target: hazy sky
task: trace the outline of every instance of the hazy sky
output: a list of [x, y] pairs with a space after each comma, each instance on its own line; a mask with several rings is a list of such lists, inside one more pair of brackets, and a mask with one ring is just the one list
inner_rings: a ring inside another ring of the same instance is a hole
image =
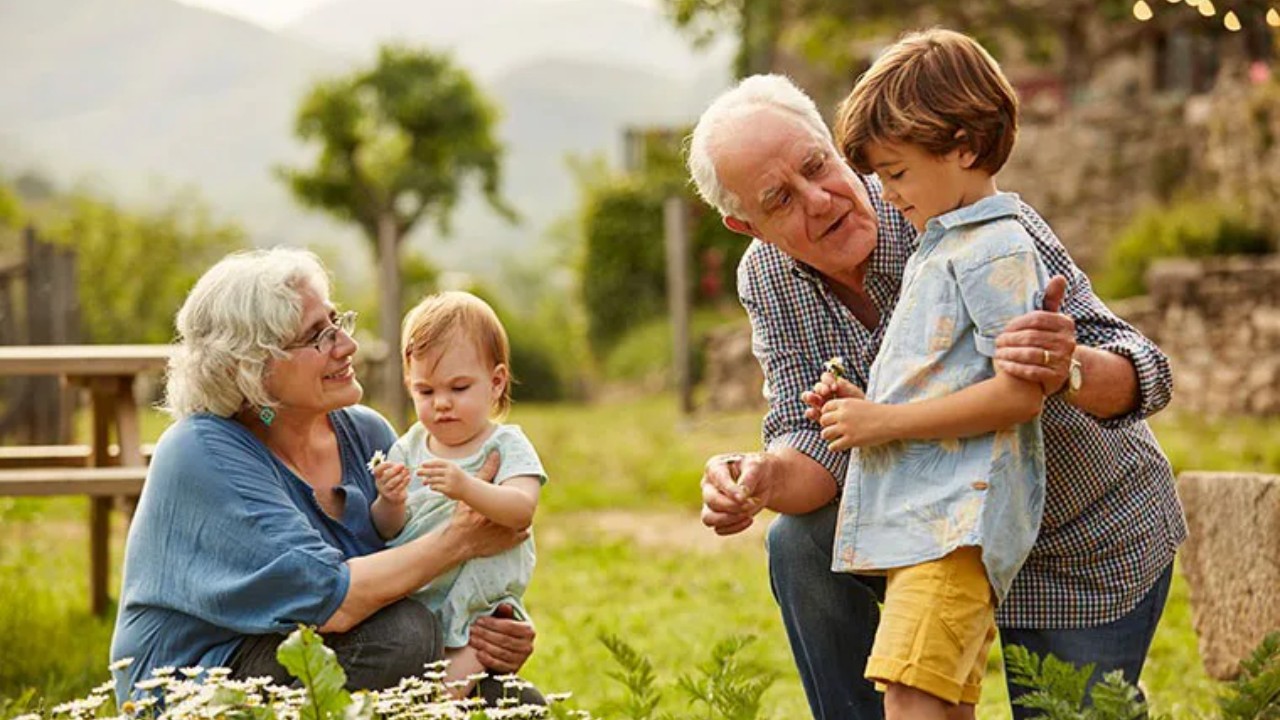
[[[302, 16], [312, 9], [335, 0], [177, 0], [186, 4], [200, 6], [239, 17], [270, 28], [277, 28]], [[628, 0], [639, 4], [653, 6], [658, 0]], [[532, 2], [556, 0], [529, 0]]]

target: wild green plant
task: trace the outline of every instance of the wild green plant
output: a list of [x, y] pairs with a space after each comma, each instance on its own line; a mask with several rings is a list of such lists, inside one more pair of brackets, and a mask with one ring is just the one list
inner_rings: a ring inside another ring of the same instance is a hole
[[[1090, 687], [1088, 681], [1094, 670], [1093, 664], [1077, 667], [1050, 655], [1042, 658], [1021, 647], [1010, 646], [1005, 649], [1005, 662], [1012, 681], [1033, 691], [1013, 701], [1017, 704], [1041, 712], [1034, 718], [1041, 720], [1167, 720], [1167, 716], [1152, 715], [1134, 686], [1126, 682], [1119, 670], [1107, 673], [1101, 681]], [[1280, 632], [1272, 632], [1242, 663], [1240, 676], [1223, 687], [1219, 698], [1219, 719], [1224, 720], [1280, 720]]]
[[663, 695], [650, 660], [618, 637], [604, 634], [600, 639], [620, 667], [621, 671], [610, 671], [609, 676], [622, 684], [626, 692], [624, 699], [608, 710], [630, 720], [673, 720], [677, 718], [698, 718], [706, 720], [757, 720], [761, 718], [761, 701], [764, 694], [777, 679], [776, 673], [742, 657], [743, 650], [755, 641], [752, 635], [735, 635], [718, 642], [713, 648], [708, 660], [697, 666], [696, 674], [682, 673], [675, 684], [693, 704], [692, 711], [678, 715], [656, 712]]

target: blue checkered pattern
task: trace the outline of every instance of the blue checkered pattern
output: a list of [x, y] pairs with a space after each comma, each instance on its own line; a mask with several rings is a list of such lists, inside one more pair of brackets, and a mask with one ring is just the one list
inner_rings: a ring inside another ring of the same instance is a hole
[[[1051, 629], [1088, 627], [1113, 621], [1132, 610], [1169, 564], [1187, 533], [1172, 470], [1144, 419], [1167, 405], [1173, 388], [1167, 357], [1151, 342], [1105, 307], [1051, 229], [1031, 207], [1022, 203], [1018, 219], [1032, 237], [1050, 273], [1067, 277], [1069, 288], [1063, 310], [1076, 321], [1078, 343], [1126, 356], [1137, 370], [1141, 401], [1130, 415], [1099, 421], [1056, 396], [1047, 400], [1042, 418], [1047, 463], [1047, 494], [1040, 536], [996, 617], [1001, 626]], [[839, 482], [844, 480], [849, 455], [829, 452], [816, 424], [806, 419], [800, 394], [818, 380], [824, 360], [841, 355], [853, 381], [863, 389], [896, 301], [906, 261], [915, 248], [916, 232], [903, 217], [883, 200], [878, 179], [863, 177], [880, 221], [878, 244], [869, 261], [865, 287], [882, 318], [876, 330], [866, 330], [828, 288], [816, 272], [767, 244], [754, 241], [738, 267], [738, 291], [753, 328], [753, 350], [764, 371], [770, 407], [762, 428], [766, 448], [792, 447], [824, 465]]]

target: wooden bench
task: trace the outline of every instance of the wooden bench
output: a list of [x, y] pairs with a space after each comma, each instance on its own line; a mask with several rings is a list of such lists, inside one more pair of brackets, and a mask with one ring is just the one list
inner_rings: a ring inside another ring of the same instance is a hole
[[136, 497], [140, 494], [147, 471], [146, 467], [111, 466], [107, 467], [49, 467], [0, 470], [0, 496], [33, 496], [86, 495], [92, 498], [111, 498], [117, 496], [129, 496]]
[[[147, 460], [142, 451], [140, 412], [133, 388], [138, 374], [163, 371], [174, 349], [171, 345], [37, 345], [29, 346], [0, 346], [0, 376], [61, 376], [69, 385], [86, 388], [91, 399], [91, 430], [87, 439], [89, 451], [62, 448], [8, 449], [5, 469], [0, 469], [0, 494], [52, 495], [57, 494], [87, 494], [90, 498], [91, 570], [91, 608], [95, 614], [105, 614], [109, 604], [106, 590], [109, 514], [115, 497], [122, 497], [126, 513], [142, 487]], [[109, 448], [111, 437], [120, 445], [113, 456]]]
[[[88, 445], [42, 445], [38, 446], [14, 446], [0, 447], [0, 470], [27, 468], [51, 468], [56, 467], [79, 468], [90, 467], [92, 460], [92, 448]], [[154, 451], [154, 444], [143, 444], [141, 450], [144, 459], [148, 463]], [[119, 460], [119, 446], [113, 443], [108, 450], [110, 457]]]
[[[90, 542], [90, 601], [96, 613], [105, 609], [110, 563], [110, 512], [117, 497], [125, 499], [125, 515], [129, 516], [143, 486], [147, 470], [146, 466], [83, 467], [89, 462], [90, 455], [88, 446], [36, 446], [19, 448], [0, 448], [0, 454], [10, 466], [0, 470], [0, 496], [32, 496], [85, 495], [90, 498], [89, 532]], [[50, 466], [63, 461], [76, 464], [68, 466]], [[14, 468], [12, 464], [24, 462], [29, 465]], [[29, 463], [40, 463], [39, 467], [31, 467]]]

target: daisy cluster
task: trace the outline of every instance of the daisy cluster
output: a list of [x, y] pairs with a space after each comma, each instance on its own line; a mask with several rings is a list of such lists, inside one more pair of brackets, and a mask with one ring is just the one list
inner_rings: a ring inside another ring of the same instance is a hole
[[[319, 713], [306, 687], [278, 685], [271, 678], [231, 679], [228, 668], [162, 667], [134, 685], [135, 697], [117, 707], [112, 694], [115, 683], [108, 681], [94, 688], [87, 697], [56, 705], [44, 713], [26, 713], [11, 720], [519, 720], [541, 718], [560, 720], [593, 720], [589, 712], [563, 707], [570, 693], [547, 695], [548, 706], [522, 705], [517, 698], [528, 683], [514, 675], [494, 676], [504, 686], [506, 697], [498, 701], [498, 707], [484, 707], [484, 701], [477, 698], [455, 699], [450, 689], [486, 677], [483, 673], [463, 681], [445, 682], [444, 661], [427, 665], [421, 675], [406, 678], [394, 687], [378, 691], [360, 691], [352, 694], [350, 704], [340, 713]], [[113, 663], [111, 670], [123, 669], [129, 661]]]

